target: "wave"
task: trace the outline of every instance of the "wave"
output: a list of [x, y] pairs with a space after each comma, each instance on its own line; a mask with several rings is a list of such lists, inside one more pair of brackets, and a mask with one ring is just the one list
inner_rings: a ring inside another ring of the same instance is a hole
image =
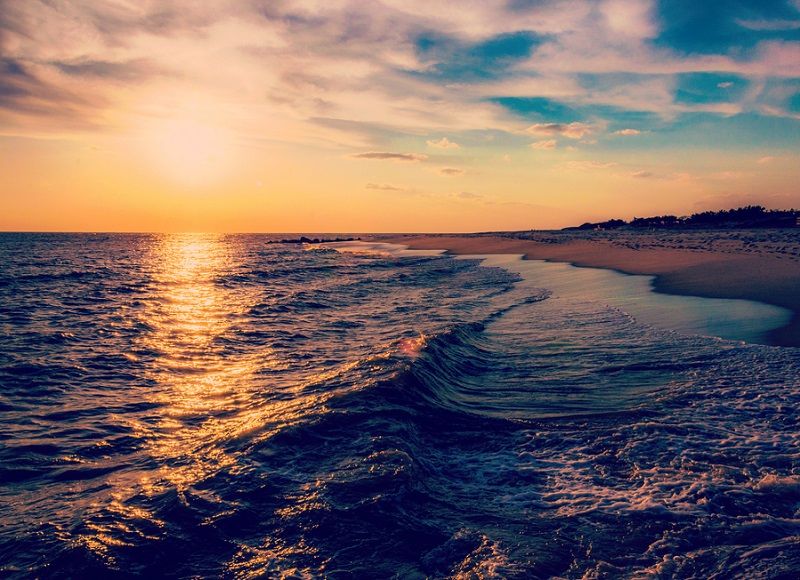
[[[163, 238], [105, 236], [86, 246], [79, 237], [40, 247], [95, 264], [123, 249], [133, 265], [89, 286], [97, 299], [82, 300], [83, 280], [63, 284], [39, 279], [36, 296], [0, 286], [0, 322], [7, 338], [0, 346], [0, 464], [1, 573], [11, 576], [220, 576], [495, 577], [788, 576], [800, 565], [798, 537], [800, 361], [795, 351], [683, 336], [650, 328], [606, 304], [548, 294], [500, 270], [446, 257], [353, 256], [264, 246], [262, 237], [223, 238], [198, 272], [188, 259], [184, 271], [156, 278]], [[29, 272], [28, 258], [0, 246], [12, 273]]]

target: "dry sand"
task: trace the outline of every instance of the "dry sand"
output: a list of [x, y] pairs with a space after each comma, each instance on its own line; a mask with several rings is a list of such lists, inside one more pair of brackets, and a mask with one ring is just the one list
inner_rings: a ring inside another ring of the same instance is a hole
[[607, 268], [630, 274], [654, 275], [654, 290], [666, 293], [709, 297], [748, 299], [783, 307], [793, 311], [793, 316], [789, 324], [772, 332], [769, 338], [773, 344], [785, 346], [800, 346], [800, 230], [727, 230], [723, 231], [607, 232], [520, 232], [496, 234], [444, 235], [405, 234], [378, 237], [382, 241], [403, 244], [415, 249], [445, 249], [454, 254], [523, 254], [525, 259], [539, 259], [571, 263], [577, 266]]

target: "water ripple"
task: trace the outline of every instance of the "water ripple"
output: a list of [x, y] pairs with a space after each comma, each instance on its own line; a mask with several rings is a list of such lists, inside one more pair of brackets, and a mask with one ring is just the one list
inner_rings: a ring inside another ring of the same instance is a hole
[[0, 505], [0, 571], [10, 577], [192, 576], [241, 578], [282, 576], [383, 577], [789, 577], [800, 565], [800, 418], [800, 357], [797, 350], [748, 345], [657, 330], [604, 303], [573, 297], [550, 298], [545, 279], [538, 289], [503, 270], [444, 256], [401, 256], [388, 252], [351, 254], [297, 245], [267, 244], [268, 236], [0, 234]]

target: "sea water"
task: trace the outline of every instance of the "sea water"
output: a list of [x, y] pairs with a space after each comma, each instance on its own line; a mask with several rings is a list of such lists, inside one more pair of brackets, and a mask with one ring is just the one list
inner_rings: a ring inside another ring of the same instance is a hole
[[[7, 577], [78, 577], [451, 577], [790, 577], [800, 565], [800, 350], [766, 346], [684, 325], [667, 327], [623, 278], [609, 282], [634, 293], [624, 300], [557, 264], [514, 265], [509, 257], [483, 260], [373, 248], [354, 253], [326, 246], [269, 243], [287, 235], [142, 235], [4, 234], [0, 236], [0, 568]], [[763, 323], [753, 336], [780, 322], [781, 311], [752, 311], [747, 316]]]

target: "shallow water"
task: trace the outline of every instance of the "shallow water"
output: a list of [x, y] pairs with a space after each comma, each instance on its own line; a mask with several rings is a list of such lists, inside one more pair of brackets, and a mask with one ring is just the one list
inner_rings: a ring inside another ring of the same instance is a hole
[[541, 271], [541, 281], [449, 256], [394, 254], [391, 248], [359, 254], [268, 243], [270, 236], [5, 234], [0, 236], [0, 560], [4, 574], [13, 577], [167, 576], [494, 577], [790, 577], [800, 566], [800, 424], [800, 356], [798, 349], [771, 347], [665, 330], [594, 293], [565, 291], [572, 283]]
[[700, 335], [769, 345], [768, 335], [770, 331], [782, 327], [790, 321], [792, 312], [784, 308], [748, 300], [724, 299], [664, 294], [652, 291], [653, 276], [630, 275], [604, 269], [576, 267], [565, 263], [555, 263], [539, 260], [523, 260], [518, 256], [508, 255], [466, 256], [471, 259], [482, 259], [484, 265], [500, 267], [517, 273], [522, 276], [527, 284], [546, 286], [555, 300], [561, 298], [603, 303], [632, 315], [640, 322], [690, 335]]

